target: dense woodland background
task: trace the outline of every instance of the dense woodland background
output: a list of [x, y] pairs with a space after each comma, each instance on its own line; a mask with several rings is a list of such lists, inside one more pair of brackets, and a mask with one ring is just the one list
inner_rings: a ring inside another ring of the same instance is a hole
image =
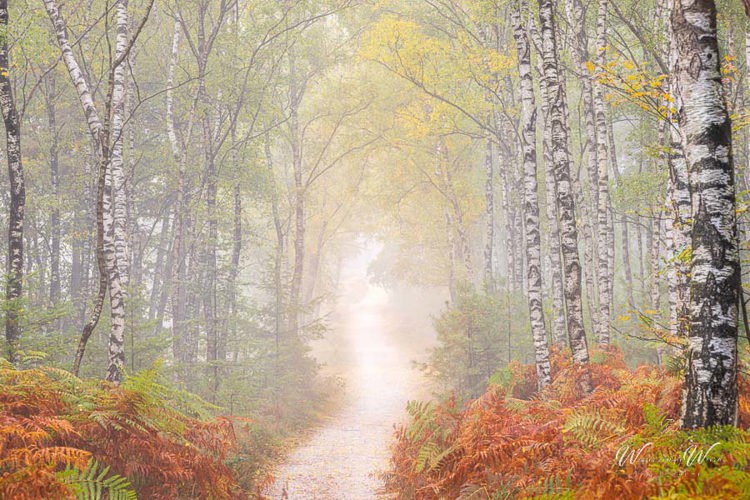
[[[37, 492], [98, 482], [78, 481], [77, 472], [95, 478], [106, 465], [142, 495], [236, 497], [238, 475], [246, 490], [262, 483], [264, 461], [278, 453], [281, 440], [306, 428], [335, 401], [337, 381], [319, 377], [310, 342], [327, 335], [327, 316], [335, 307], [342, 262], [368, 240], [384, 246], [368, 271], [372, 280], [397, 295], [401, 284], [444, 290], [446, 306], [433, 322], [439, 341], [422, 367], [442, 403], [409, 403], [413, 422], [397, 434], [392, 471], [384, 476], [387, 490], [409, 497], [455, 497], [477, 491], [523, 496], [537, 479], [556, 492], [586, 484], [592, 494], [659, 495], [681, 481], [672, 468], [646, 477], [609, 470], [615, 448], [632, 435], [723, 424], [747, 426], [745, 316], [741, 267], [747, 248], [750, 136], [748, 125], [750, 31], [743, 4], [736, 0], [563, 0], [422, 0], [416, 1], [262, 0], [19, 0], [0, 2], [0, 99], [8, 141], [3, 153], [10, 175], [0, 177], [0, 227], [9, 251], [0, 255], [7, 283], [3, 309], [6, 330], [0, 410], [16, 419], [0, 424], [0, 451], [20, 448], [22, 418], [51, 418], [74, 400], [81, 427], [39, 421], [38, 446], [67, 446], [80, 452], [0, 458], [0, 491], [17, 493], [36, 480]], [[720, 428], [732, 463], [698, 478], [723, 496], [750, 492], [743, 430]], [[520, 438], [541, 441], [524, 467], [466, 430], [477, 419], [495, 433], [487, 408]], [[189, 466], [195, 455], [170, 462], [149, 438], [167, 430], [192, 444], [210, 466]], [[110, 442], [145, 430], [139, 445], [154, 451], [143, 470], [129, 468]], [[598, 468], [564, 475], [563, 432], [578, 438], [580, 456], [599, 456]], [[536, 418], [559, 430], [554, 439], [522, 424]], [[680, 449], [688, 434], [669, 434], [676, 440], [660, 446]], [[529, 400], [529, 408], [510, 410], [505, 400]], [[107, 431], [83, 444], [97, 422]], [[622, 488], [600, 490], [593, 476]], [[219, 414], [239, 416], [209, 423], [203, 420]], [[175, 472], [166, 482], [153, 479], [164, 470]]]

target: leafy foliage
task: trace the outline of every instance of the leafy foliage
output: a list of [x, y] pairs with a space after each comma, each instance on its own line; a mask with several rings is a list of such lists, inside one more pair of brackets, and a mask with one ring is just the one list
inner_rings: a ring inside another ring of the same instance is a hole
[[0, 498], [98, 498], [105, 490], [111, 498], [131, 498], [135, 495], [146, 498], [237, 498], [240, 494], [236, 479], [224, 462], [236, 446], [233, 422], [224, 417], [204, 421], [187, 415], [204, 413], [207, 405], [187, 398], [157, 381], [157, 370], [148, 370], [130, 378], [118, 388], [103, 382], [81, 380], [61, 370], [47, 368], [18, 370], [4, 362], [0, 367]]
[[[591, 394], [584, 396], [579, 386], [577, 368], [559, 352], [553, 355], [554, 383], [532, 399], [533, 385], [523, 390], [512, 380], [533, 375], [524, 366], [514, 365], [508, 374], [496, 376], [485, 394], [459, 408], [454, 397], [439, 403], [409, 403], [411, 423], [398, 429], [392, 451], [391, 468], [384, 476], [386, 492], [401, 498], [524, 498], [686, 498], [738, 498], [750, 488], [750, 448], [747, 431], [732, 427], [683, 432], [678, 430], [677, 420], [681, 391], [681, 381], [659, 368], [642, 366], [634, 370], [627, 370], [620, 351], [611, 348], [594, 356], [602, 362], [591, 365], [595, 388]], [[749, 420], [747, 381], [742, 381], [740, 426]]]
[[124, 477], [117, 475], [108, 475], [110, 466], [102, 467], [93, 459], [83, 471], [74, 468], [68, 467], [62, 472], [58, 473], [58, 478], [64, 482], [71, 485], [78, 500], [100, 499], [106, 490], [107, 496], [110, 500], [135, 500], [137, 497], [135, 493], [131, 488], [130, 482]]
[[[503, 365], [512, 355], [529, 359], [532, 348], [529, 341], [527, 320], [512, 317], [512, 311], [521, 306], [523, 298], [504, 294], [491, 294], [479, 293], [471, 287], [464, 287], [459, 291], [456, 303], [445, 310], [434, 322], [439, 345], [432, 349], [429, 364], [423, 368], [442, 386], [456, 391], [460, 396], [475, 397], [481, 393], [492, 378], [497, 366]], [[524, 385], [525, 381], [518, 380], [514, 382]]]

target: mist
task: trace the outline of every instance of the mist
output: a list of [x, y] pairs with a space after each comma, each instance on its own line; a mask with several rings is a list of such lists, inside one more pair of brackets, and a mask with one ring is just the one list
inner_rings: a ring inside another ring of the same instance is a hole
[[750, 493], [748, 326], [744, 289], [748, 243], [750, 38], [740, 1], [514, 0], [95, 0], [77, 2], [0, 1], [0, 104], [6, 136], [0, 157], [8, 172], [0, 178], [0, 261], [5, 273], [0, 318], [5, 330], [0, 361], [0, 498], [412, 499], [495, 498], [747, 498]]

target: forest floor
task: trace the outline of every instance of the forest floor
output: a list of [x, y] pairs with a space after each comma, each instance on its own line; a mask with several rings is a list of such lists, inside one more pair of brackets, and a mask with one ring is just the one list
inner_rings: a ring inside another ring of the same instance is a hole
[[345, 499], [365, 500], [375, 498], [380, 485], [378, 474], [388, 466], [389, 447], [395, 424], [405, 419], [405, 403], [410, 399], [429, 398], [428, 386], [419, 370], [413, 367], [414, 361], [423, 362], [426, 358], [426, 350], [434, 341], [430, 317], [441, 305], [439, 294], [426, 290], [407, 289], [390, 293], [368, 282], [366, 274], [367, 254], [351, 260], [342, 273], [340, 298], [332, 315], [330, 335], [315, 346], [313, 355], [324, 364], [323, 375], [342, 377], [344, 384], [344, 403], [339, 411], [311, 432], [287, 458], [274, 475], [277, 479], [268, 494], [271, 499], [285, 498], [310, 500]]

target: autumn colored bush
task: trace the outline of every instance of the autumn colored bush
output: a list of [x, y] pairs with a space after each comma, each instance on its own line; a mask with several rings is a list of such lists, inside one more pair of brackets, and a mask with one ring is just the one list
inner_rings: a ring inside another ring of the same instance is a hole
[[[680, 380], [659, 367], [643, 366], [629, 371], [620, 352], [614, 349], [591, 356], [599, 361], [590, 365], [595, 389], [588, 396], [580, 391], [578, 367], [558, 353], [553, 357], [554, 382], [540, 394], [533, 394], [533, 369], [516, 364], [496, 375], [486, 393], [465, 405], [457, 405], [455, 397], [439, 403], [409, 403], [410, 423], [397, 429], [390, 470], [383, 476], [386, 492], [402, 498], [524, 498], [528, 497], [581, 498], [740, 498], [750, 492], [750, 433], [732, 426], [683, 433], [677, 426], [681, 388]], [[750, 423], [748, 380], [741, 380], [740, 426]]]
[[28, 499], [41, 498], [69, 498], [79, 496], [82, 490], [108, 489], [109, 498], [130, 498], [134, 496], [153, 499], [200, 498], [239, 498], [241, 494], [231, 470], [223, 463], [236, 444], [233, 423], [228, 418], [198, 419], [205, 410], [197, 400], [157, 383], [157, 370], [148, 370], [128, 379], [118, 388], [104, 382], [80, 380], [67, 372], [47, 367], [27, 370], [17, 370], [0, 359], [0, 498]]

